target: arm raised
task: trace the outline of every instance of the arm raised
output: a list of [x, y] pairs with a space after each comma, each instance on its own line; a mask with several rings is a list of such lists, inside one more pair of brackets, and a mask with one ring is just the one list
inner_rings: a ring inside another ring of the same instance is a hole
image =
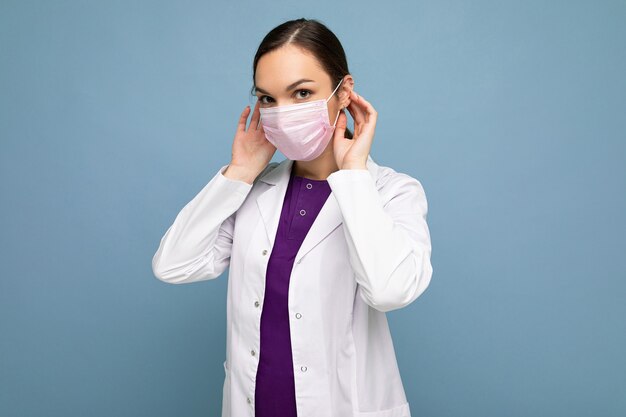
[[[213, 279], [221, 275], [229, 264], [233, 238], [233, 233], [237, 212], [252, 188], [254, 184], [224, 176], [228, 164], [221, 167], [214, 176], [192, 200], [185, 205], [161, 239], [159, 246], [152, 260], [152, 269], [155, 276], [160, 280], [168, 283], [177, 284]], [[270, 163], [260, 175], [276, 163]]]
[[344, 231], [348, 245], [350, 261], [355, 272], [361, 298], [370, 306], [380, 311], [385, 312], [401, 308], [413, 302], [429, 285], [433, 270], [430, 260], [431, 252], [430, 233], [426, 222], [427, 210], [427, 202], [424, 190], [420, 182], [406, 174], [395, 172], [385, 185], [385, 202], [378, 191], [374, 180], [367, 169], [343, 169], [329, 174], [328, 181], [341, 209], [344, 220]]

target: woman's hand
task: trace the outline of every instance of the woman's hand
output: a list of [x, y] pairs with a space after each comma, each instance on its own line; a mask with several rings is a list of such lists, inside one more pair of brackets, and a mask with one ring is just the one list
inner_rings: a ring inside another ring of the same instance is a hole
[[352, 90], [350, 103], [347, 107], [355, 122], [353, 139], [349, 139], [345, 137], [345, 130], [347, 126], [347, 117], [343, 109], [339, 115], [333, 138], [333, 148], [337, 166], [341, 169], [367, 169], [366, 166], [367, 159], [370, 152], [377, 120], [377, 112], [369, 102]]
[[262, 172], [270, 161], [277, 148], [267, 140], [262, 126], [259, 122], [260, 118], [260, 103], [257, 99], [251, 121], [246, 131], [247, 120], [250, 113], [250, 107], [246, 106], [240, 117], [232, 148], [232, 158], [230, 163], [223, 175], [233, 179], [241, 180], [252, 184], [254, 179]]

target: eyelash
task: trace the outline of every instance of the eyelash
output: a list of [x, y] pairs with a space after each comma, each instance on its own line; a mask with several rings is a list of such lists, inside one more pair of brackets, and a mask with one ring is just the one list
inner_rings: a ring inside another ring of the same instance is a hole
[[[294, 92], [294, 94], [298, 94], [299, 92], [303, 92], [303, 91], [308, 93], [310, 94], [306, 97], [299, 97], [305, 99], [309, 97], [312, 92], [311, 90], [305, 89], [299, 89]], [[262, 101], [266, 97], [271, 99], [271, 97], [266, 95], [263, 95], [258, 98], [258, 100], [263, 104], [269, 104]]]

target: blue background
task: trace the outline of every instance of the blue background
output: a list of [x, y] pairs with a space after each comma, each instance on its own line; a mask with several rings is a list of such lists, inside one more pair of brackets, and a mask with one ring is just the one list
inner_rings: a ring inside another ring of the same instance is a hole
[[401, 372], [413, 415], [434, 417], [513, 416], [626, 416], [626, 81], [626, 1], [499, 1], [313, 2], [309, 5], [294, 2], [4, 1], [0, 4], [1, 265], [0, 296], [0, 416], [218, 416], [221, 409], [225, 331], [226, 272], [216, 280], [178, 286], [164, 284], [152, 276], [151, 261], [160, 239], [179, 211], [230, 158], [232, 141], [240, 111], [251, 103], [252, 59], [263, 36], [278, 23], [298, 17], [317, 18], [335, 32], [344, 45], [357, 90], [380, 112], [372, 154], [377, 162], [420, 179], [428, 197], [434, 273], [429, 289], [409, 307], [388, 313]]

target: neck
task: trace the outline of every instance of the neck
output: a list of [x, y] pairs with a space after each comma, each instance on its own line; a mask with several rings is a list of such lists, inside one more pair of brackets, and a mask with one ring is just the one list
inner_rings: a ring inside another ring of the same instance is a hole
[[294, 161], [292, 168], [294, 175], [303, 177], [314, 180], [326, 180], [329, 175], [339, 169], [337, 165], [331, 147], [330, 152], [326, 151], [316, 158], [310, 161]]

